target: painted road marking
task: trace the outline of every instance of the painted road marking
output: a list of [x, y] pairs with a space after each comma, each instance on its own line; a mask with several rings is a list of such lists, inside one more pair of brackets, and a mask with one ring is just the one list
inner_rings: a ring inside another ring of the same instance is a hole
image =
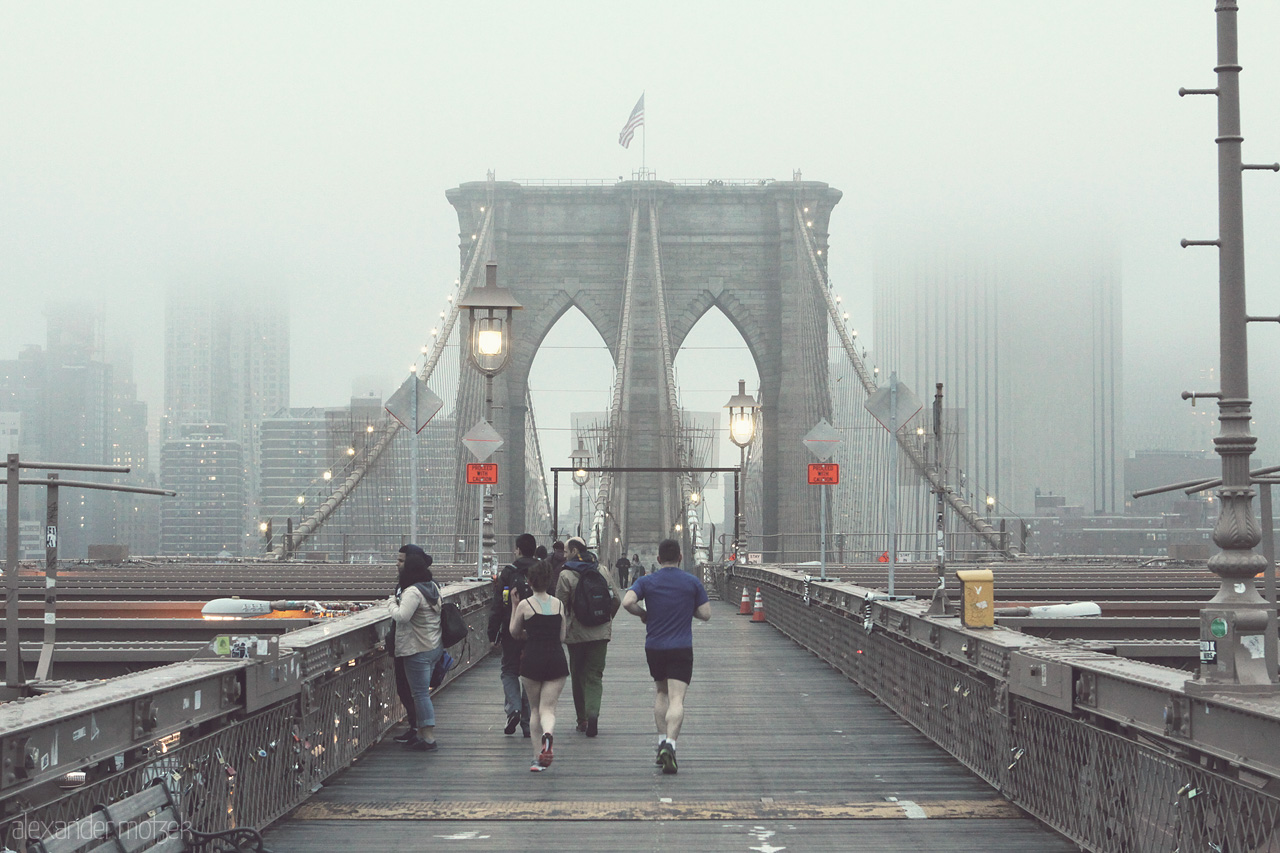
[[306, 802], [292, 814], [296, 820], [553, 820], [802, 820], [983, 819], [1023, 818], [1023, 812], [1003, 799], [920, 802], [780, 802], [764, 803], [759, 800], [656, 802], [601, 801], [527, 802], [523, 801], [395, 802]]

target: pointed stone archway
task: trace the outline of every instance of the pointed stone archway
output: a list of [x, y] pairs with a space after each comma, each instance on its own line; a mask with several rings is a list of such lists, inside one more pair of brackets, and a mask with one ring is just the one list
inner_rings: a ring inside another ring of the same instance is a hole
[[[505, 438], [497, 530], [509, 536], [524, 517], [526, 390], [530, 366], [545, 335], [569, 307], [577, 307], [598, 330], [617, 365], [621, 348], [627, 346], [629, 367], [623, 400], [624, 425], [665, 411], [665, 385], [655, 299], [662, 292], [669, 324], [670, 352], [675, 352], [701, 316], [714, 305], [735, 325], [750, 349], [759, 369], [763, 410], [761, 438], [762, 503], [758, 524], [768, 561], [802, 560], [817, 536], [817, 496], [805, 484], [804, 434], [821, 418], [831, 417], [827, 378], [827, 321], [819, 296], [805, 268], [796, 229], [796, 204], [806, 207], [815, 243], [825, 251], [829, 216], [842, 194], [824, 183], [796, 181], [683, 186], [659, 181], [629, 181], [599, 186], [526, 186], [509, 182], [470, 182], [446, 193], [459, 216], [461, 249], [464, 256], [489, 204], [494, 205], [494, 250], [501, 282], [524, 306], [517, 319], [511, 362], [495, 383], [495, 426]], [[666, 475], [632, 476], [622, 483], [619, 518], [626, 539], [661, 538], [680, 496]], [[660, 468], [674, 464], [658, 430], [623, 431], [614, 465]], [[481, 384], [465, 366], [459, 392], [459, 429], [464, 432], [478, 419], [483, 407]], [[622, 341], [623, 297], [631, 243], [637, 243], [629, 339]], [[465, 490], [459, 505], [458, 530], [471, 529], [477, 508]], [[649, 247], [658, 246], [661, 287]], [[636, 232], [632, 234], [633, 208], [640, 207]], [[726, 396], [734, 390], [726, 379]]]

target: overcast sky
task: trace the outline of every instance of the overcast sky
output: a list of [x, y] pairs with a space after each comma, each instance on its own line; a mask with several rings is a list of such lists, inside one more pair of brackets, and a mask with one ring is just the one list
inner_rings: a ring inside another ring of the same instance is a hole
[[[444, 191], [495, 169], [498, 178], [616, 178], [640, 166], [640, 145], [621, 149], [616, 137], [638, 95], [645, 91], [647, 160], [660, 178], [790, 178], [793, 169], [845, 191], [831, 221], [830, 275], [867, 331], [874, 244], [908, 221], [1022, 222], [1050, 236], [1086, 222], [1113, 238], [1123, 265], [1125, 366], [1129, 422], [1178, 411], [1177, 392], [1197, 385], [1195, 371], [1216, 365], [1216, 258], [1213, 250], [1181, 250], [1177, 240], [1217, 236], [1214, 99], [1177, 97], [1178, 86], [1212, 87], [1215, 50], [1213, 0], [894, 0], [788, 3], [325, 3], [0, 2], [0, 289], [0, 358], [44, 340], [44, 309], [51, 296], [106, 300], [109, 338], [133, 342], [142, 398], [161, 411], [163, 294], [168, 285], [250, 284], [266, 300], [287, 293], [292, 306], [294, 405], [344, 404], [357, 376], [380, 375], [394, 388], [437, 315], [457, 273], [457, 220]], [[1240, 0], [1245, 160], [1272, 163], [1280, 153], [1280, 2]], [[1280, 315], [1280, 178], [1267, 171], [1244, 175], [1251, 313]], [[1254, 397], [1265, 410], [1280, 349], [1280, 328], [1253, 327]]]

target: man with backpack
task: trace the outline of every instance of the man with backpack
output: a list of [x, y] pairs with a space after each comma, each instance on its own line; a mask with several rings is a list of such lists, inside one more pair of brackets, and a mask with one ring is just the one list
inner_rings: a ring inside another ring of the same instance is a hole
[[568, 621], [565, 641], [568, 651], [572, 690], [578, 729], [593, 738], [597, 735], [602, 692], [602, 683], [608, 644], [612, 634], [612, 620], [621, 604], [621, 596], [609, 573], [601, 571], [582, 538], [574, 537], [567, 541], [568, 557], [557, 582], [556, 596], [563, 604]]
[[516, 555], [513, 562], [503, 567], [494, 582], [492, 606], [488, 624], [488, 637], [496, 649], [501, 646], [501, 681], [503, 689], [506, 718], [505, 735], [514, 734], [516, 727], [520, 727], [524, 737], [530, 737], [530, 707], [521, 685], [519, 675], [521, 655], [524, 643], [512, 637], [509, 632], [512, 605], [519, 599], [528, 597], [530, 593], [527, 574], [529, 569], [538, 562], [534, 555], [537, 545], [532, 533], [522, 533], [516, 540]]

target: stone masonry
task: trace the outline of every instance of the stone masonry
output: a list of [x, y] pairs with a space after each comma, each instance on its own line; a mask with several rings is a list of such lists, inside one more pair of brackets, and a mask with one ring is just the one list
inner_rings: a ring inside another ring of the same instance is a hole
[[[750, 520], [753, 542], [762, 540], [766, 561], [786, 561], [812, 550], [819, 524], [818, 494], [806, 483], [807, 452], [800, 441], [821, 417], [831, 417], [826, 368], [827, 322], [796, 233], [796, 210], [806, 208], [816, 246], [826, 252], [829, 215], [842, 193], [820, 182], [766, 181], [756, 185], [680, 185], [650, 180], [594, 186], [524, 186], [509, 182], [470, 182], [446, 193], [458, 213], [463, 257], [484, 216], [480, 208], [495, 204], [494, 239], [499, 281], [525, 306], [517, 315], [511, 363], [495, 382], [495, 426], [505, 438], [497, 526], [501, 544], [520, 531], [509, 528], [525, 517], [524, 468], [525, 392], [529, 371], [541, 341], [567, 309], [575, 306], [595, 325], [617, 364], [620, 347], [630, 347], [617, 460], [619, 466], [665, 466], [675, 459], [662, 417], [665, 412], [665, 377], [654, 305], [659, 292], [652, 261], [650, 201], [656, 205], [664, 293], [673, 355], [702, 315], [714, 305], [728, 317], [746, 341], [761, 376], [761, 465], [753, 467], [763, 481], [761, 516]], [[677, 521], [680, 501], [674, 478], [637, 475], [622, 479], [612, 505], [624, 542], [657, 542]], [[630, 341], [620, 339], [632, 205], [640, 207]], [[470, 428], [482, 410], [482, 384], [465, 375], [474, 371], [464, 363], [458, 424], [460, 434]], [[469, 499], [459, 501], [459, 530], [471, 529], [476, 512]], [[726, 400], [736, 390], [736, 376], [724, 380]]]

